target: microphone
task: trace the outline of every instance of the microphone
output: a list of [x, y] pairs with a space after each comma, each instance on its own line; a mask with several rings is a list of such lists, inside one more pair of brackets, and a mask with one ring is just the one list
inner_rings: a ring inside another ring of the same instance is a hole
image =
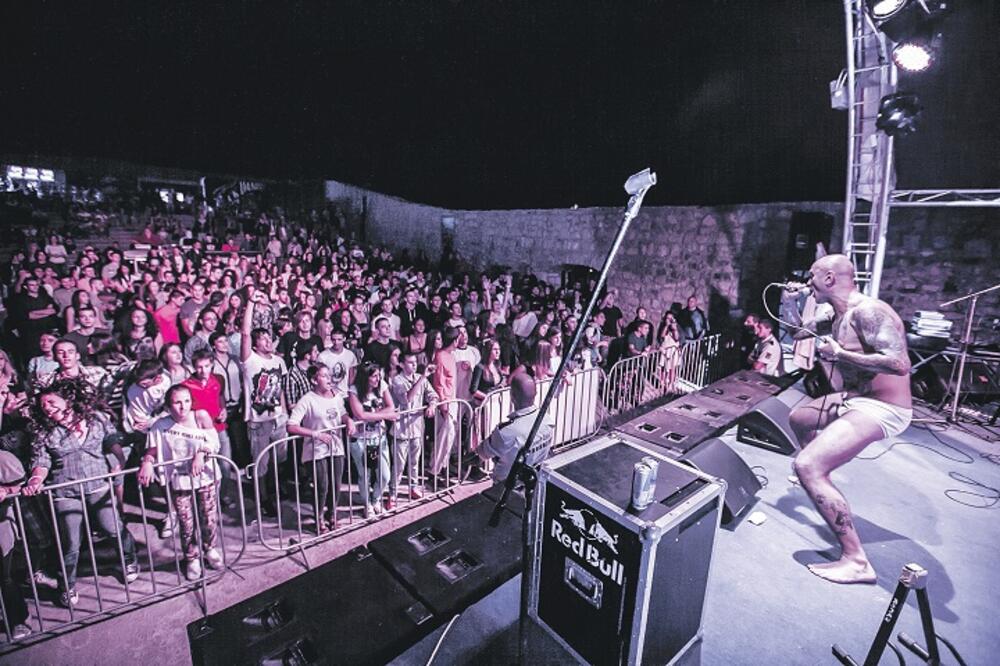
[[811, 293], [811, 289], [808, 284], [799, 282], [789, 281], [790, 282], [779, 283], [775, 283], [788, 293]]

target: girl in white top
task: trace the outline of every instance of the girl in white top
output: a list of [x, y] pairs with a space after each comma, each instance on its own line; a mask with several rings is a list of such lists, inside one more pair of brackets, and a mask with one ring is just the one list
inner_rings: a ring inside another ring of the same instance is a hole
[[197, 580], [202, 574], [194, 511], [198, 510], [205, 561], [212, 568], [222, 568], [223, 560], [216, 546], [218, 534], [217, 484], [220, 478], [218, 463], [208, 457], [219, 452], [220, 444], [211, 416], [203, 410], [193, 410], [190, 390], [183, 385], [174, 385], [166, 392], [165, 405], [168, 413], [149, 428], [147, 446], [139, 472], [139, 482], [147, 486], [154, 476], [154, 460], [160, 464], [160, 470], [171, 489], [172, 498], [179, 522], [182, 553], [186, 561], [186, 573], [188, 580]]
[[[313, 389], [302, 396], [292, 409], [287, 424], [288, 435], [297, 435], [305, 438], [302, 447], [302, 462], [311, 464], [315, 493], [314, 511], [318, 535], [333, 529], [337, 526], [337, 505], [340, 496], [345, 454], [341, 424], [346, 427], [348, 435], [354, 435], [354, 423], [346, 413], [343, 393], [335, 391], [329, 367], [321, 365], [312, 365], [306, 370]], [[332, 475], [334, 491], [330, 493], [330, 479]]]

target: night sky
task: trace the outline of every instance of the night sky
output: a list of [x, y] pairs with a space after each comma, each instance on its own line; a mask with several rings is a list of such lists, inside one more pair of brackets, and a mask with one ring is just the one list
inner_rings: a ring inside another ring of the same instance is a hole
[[[0, 24], [2, 57], [0, 152], [113, 157], [145, 163], [264, 177], [330, 177], [418, 201], [452, 207], [501, 208], [621, 205], [624, 178], [648, 165], [661, 177], [646, 204], [734, 203], [785, 200], [842, 200], [844, 187], [846, 115], [829, 107], [828, 84], [845, 65], [842, 3], [838, 0], [664, 0], [660, 2], [369, 0], [349, 3], [100, 3], [6, 2]], [[997, 127], [1000, 72], [1000, 3], [989, 0], [959, 0], [945, 27], [945, 56], [934, 71], [903, 77], [901, 87], [918, 92], [926, 108], [920, 132], [898, 142], [900, 187], [1000, 187], [1000, 131]]]

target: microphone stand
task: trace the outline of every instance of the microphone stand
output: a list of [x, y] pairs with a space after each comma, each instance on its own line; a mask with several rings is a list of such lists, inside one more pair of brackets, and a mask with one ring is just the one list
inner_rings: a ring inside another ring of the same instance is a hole
[[952, 377], [956, 383], [953, 395], [949, 418], [950, 422], [957, 422], [957, 415], [960, 398], [961, 388], [969, 347], [972, 341], [972, 328], [975, 316], [975, 312], [979, 296], [989, 293], [1000, 288], [999, 284], [938, 305], [942, 308], [970, 299], [971, 301], [966, 317], [965, 328], [962, 340], [956, 379], [954, 363], [952, 369]]
[[579, 344], [607, 278], [611, 266], [631, 222], [638, 213], [645, 195], [656, 182], [656, 174], [648, 168], [629, 177], [625, 184], [625, 190], [630, 196], [621, 225], [605, 259], [592, 294], [568, 347], [562, 357], [558, 368], [545, 395], [525, 442], [518, 451], [511, 469], [504, 483], [504, 489], [488, 521], [491, 527], [498, 527], [509, 497], [520, 477], [524, 483], [525, 505], [522, 522], [522, 572], [519, 627], [519, 664], [526, 664], [528, 617], [531, 587], [530, 564], [534, 549], [531, 526], [533, 493], [537, 477], [535, 469], [524, 462], [569, 365], [570, 360]]

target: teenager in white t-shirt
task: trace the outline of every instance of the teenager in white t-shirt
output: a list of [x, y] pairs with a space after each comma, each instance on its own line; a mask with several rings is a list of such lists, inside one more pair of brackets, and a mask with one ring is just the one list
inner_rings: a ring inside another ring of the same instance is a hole
[[[282, 389], [283, 379], [288, 372], [281, 355], [275, 354], [271, 331], [263, 328], [252, 328], [254, 308], [268, 308], [264, 292], [255, 292], [253, 301], [247, 305], [241, 328], [241, 359], [243, 376], [245, 415], [253, 459], [257, 462], [256, 473], [260, 483], [261, 512], [270, 515], [277, 515], [276, 498], [272, 498], [274, 483], [267, 478], [272, 455], [258, 457], [270, 444], [286, 437], [287, 410]], [[287, 458], [287, 444], [280, 444], [275, 448], [276, 464], [280, 466]]]
[[[311, 472], [316, 489], [314, 512], [318, 535], [333, 529], [337, 526], [337, 506], [341, 491], [340, 483], [343, 473], [345, 454], [342, 425], [346, 428], [348, 436], [354, 435], [354, 423], [346, 413], [345, 404], [345, 394], [334, 390], [329, 369], [321, 365], [312, 365], [306, 370], [312, 389], [301, 397], [291, 410], [287, 426], [288, 434], [303, 436], [302, 461]], [[333, 493], [329, 493], [331, 475], [333, 480]]]
[[320, 353], [319, 362], [326, 366], [331, 372], [331, 381], [335, 391], [347, 395], [349, 387], [353, 384], [358, 360], [354, 352], [345, 348], [346, 334], [341, 329], [334, 329], [331, 334], [332, 347]]

